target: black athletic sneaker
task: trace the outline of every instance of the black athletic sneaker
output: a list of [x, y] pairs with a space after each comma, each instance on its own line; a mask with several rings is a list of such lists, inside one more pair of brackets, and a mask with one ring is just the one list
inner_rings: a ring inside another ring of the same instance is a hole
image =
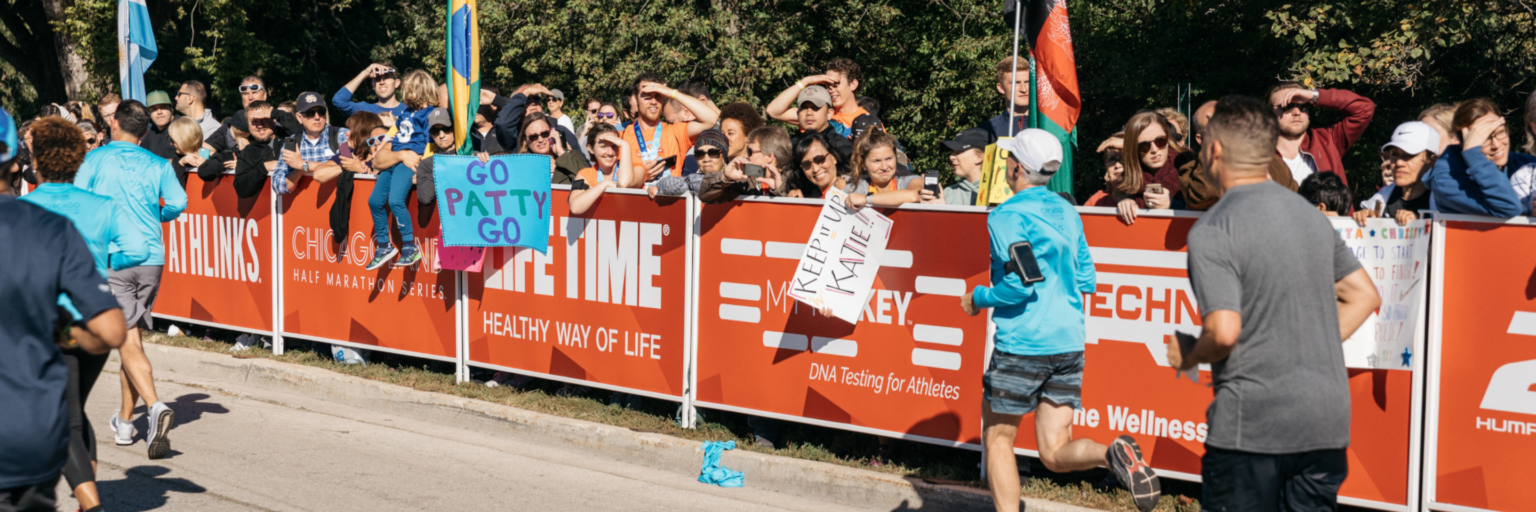
[[1138, 509], [1143, 512], [1148, 512], [1154, 509], [1160, 496], [1160, 482], [1153, 469], [1145, 463], [1138, 445], [1131, 437], [1122, 435], [1114, 440], [1108, 448], [1107, 461], [1110, 470], [1124, 487], [1129, 490]]

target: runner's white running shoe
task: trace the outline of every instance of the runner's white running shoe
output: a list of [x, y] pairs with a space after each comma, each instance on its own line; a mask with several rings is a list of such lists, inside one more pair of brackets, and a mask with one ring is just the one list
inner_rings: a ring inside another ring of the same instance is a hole
[[114, 413], [109, 423], [110, 427], [113, 431], [116, 444], [125, 446], [133, 444], [134, 440], [135, 431], [134, 427], [130, 421], [125, 421], [120, 419], [117, 413]]
[[148, 447], [148, 455], [150, 459], [160, 459], [166, 457], [170, 451], [170, 441], [167, 435], [174, 422], [174, 412], [162, 402], [157, 402], [149, 410], [149, 431], [146, 443]]

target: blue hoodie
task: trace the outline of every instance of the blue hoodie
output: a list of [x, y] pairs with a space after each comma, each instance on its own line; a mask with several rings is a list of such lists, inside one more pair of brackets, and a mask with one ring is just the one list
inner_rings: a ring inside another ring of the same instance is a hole
[[[1044, 186], [1038, 186], [1021, 191], [989, 213], [987, 222], [991, 249], [991, 287], [979, 286], [973, 290], [973, 301], [978, 308], [995, 308], [991, 318], [996, 325], [995, 348], [1007, 354], [1030, 356], [1061, 354], [1083, 350], [1086, 337], [1082, 295], [1096, 290], [1096, 271], [1086, 242], [1081, 219], [1071, 204]], [[1017, 241], [1029, 241], [1045, 281], [1025, 285], [1016, 273], [1006, 271], [1003, 266], [1010, 260], [1009, 247]]]
[[[1439, 212], [1478, 215], [1502, 218], [1510, 218], [1521, 215], [1523, 208], [1510, 183], [1507, 173], [1483, 155], [1481, 146], [1465, 149], [1458, 145], [1450, 145], [1424, 180], [1432, 195], [1435, 207]], [[1512, 153], [1507, 163], [1508, 169], [1516, 169], [1532, 159], [1531, 155]]]
[[187, 196], [175, 174], [169, 161], [155, 155], [148, 150], [127, 142], [114, 141], [88, 153], [76, 176], [75, 186], [103, 196], [111, 197], [118, 206], [117, 214], [126, 216], [133, 232], [131, 240], [140, 247], [120, 247], [116, 241], [108, 245], [113, 260], [122, 255], [148, 253], [141, 265], [156, 266], [164, 265], [164, 252], [161, 223], [175, 220], [187, 206]]

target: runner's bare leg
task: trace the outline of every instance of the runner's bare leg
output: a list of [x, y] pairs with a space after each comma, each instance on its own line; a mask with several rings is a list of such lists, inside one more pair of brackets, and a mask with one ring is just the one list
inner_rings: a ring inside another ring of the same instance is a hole
[[1037, 440], [1041, 460], [1048, 469], [1057, 473], [1086, 470], [1106, 465], [1107, 446], [1088, 439], [1072, 439], [1073, 407], [1060, 405], [1042, 398], [1038, 404], [1035, 414]]
[[984, 444], [987, 480], [992, 494], [997, 512], [1019, 512], [1021, 491], [1017, 465], [1013, 450], [1021, 416], [996, 413], [991, 410], [990, 405], [983, 399]]
[[142, 396], [147, 407], [159, 401], [153, 382], [151, 364], [143, 350], [141, 329], [133, 328], [128, 330], [125, 342], [119, 349], [122, 366], [120, 373], [123, 395], [123, 404], [118, 417], [126, 421], [130, 421], [138, 398]]

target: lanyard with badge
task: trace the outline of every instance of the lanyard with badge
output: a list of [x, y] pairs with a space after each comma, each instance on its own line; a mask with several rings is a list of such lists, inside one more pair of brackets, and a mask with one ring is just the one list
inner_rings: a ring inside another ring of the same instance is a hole
[[659, 156], [659, 152], [661, 148], [661, 142], [663, 130], [663, 125], [658, 123], [653, 134], [653, 137], [649, 145], [642, 134], [641, 123], [635, 122], [633, 124], [639, 151], [640, 151], [642, 160], [649, 161], [656, 160]]

